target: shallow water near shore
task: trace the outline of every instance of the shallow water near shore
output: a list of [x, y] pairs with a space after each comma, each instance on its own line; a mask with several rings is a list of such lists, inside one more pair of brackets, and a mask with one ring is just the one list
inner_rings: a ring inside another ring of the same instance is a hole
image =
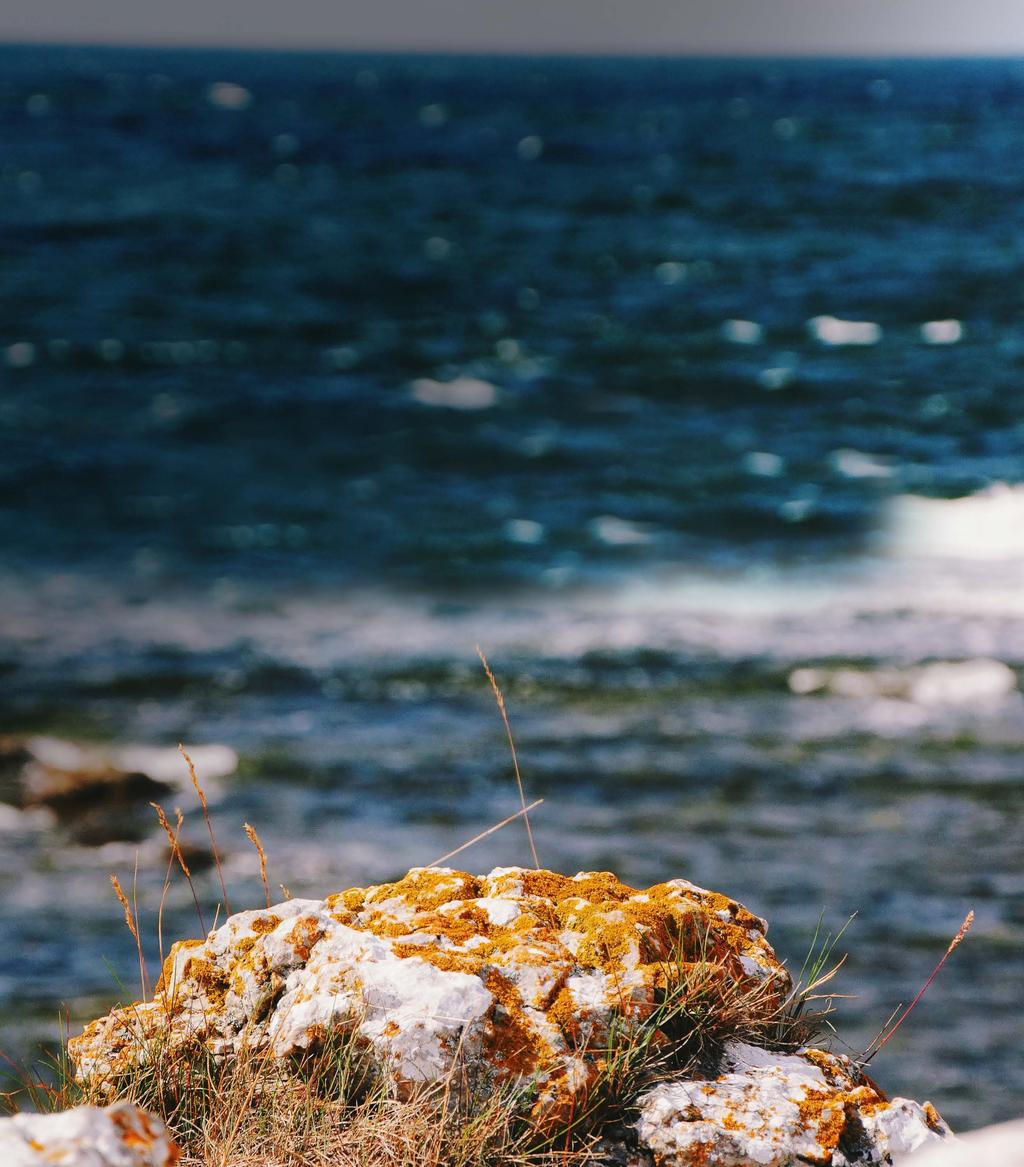
[[[270, 606], [156, 603], [124, 612], [116, 666], [100, 668], [91, 642], [21, 663], [18, 702], [27, 728], [74, 713], [76, 731], [101, 741], [228, 743], [240, 753], [237, 772], [206, 780], [234, 907], [262, 902], [254, 856], [239, 827], [254, 822], [270, 855], [271, 878], [301, 897], [394, 877], [411, 865], [429, 863], [515, 810], [517, 799], [498, 713], [471, 644], [486, 643], [509, 703], [528, 794], [546, 800], [532, 817], [541, 861], [559, 870], [608, 869], [639, 886], [680, 875], [734, 895], [771, 921], [771, 939], [796, 971], [821, 914], [832, 931], [858, 913], [842, 945], [850, 956], [837, 984], [842, 1049], [863, 1050], [894, 1008], [914, 994], [971, 906], [978, 922], [908, 1025], [873, 1064], [887, 1088], [931, 1099], [963, 1128], [1010, 1113], [1020, 1087], [1014, 1002], [1019, 984], [1024, 873], [1018, 848], [1021, 695], [1017, 690], [1024, 622], [1006, 613], [991, 644], [973, 616], [942, 611], [912, 615], [828, 606], [812, 614], [785, 609], [745, 616], [636, 594], [520, 598], [517, 608], [399, 602], [384, 611], [380, 595], [347, 606], [306, 596]], [[141, 801], [134, 839], [85, 848], [44, 809], [4, 814], [5, 929], [17, 942], [6, 950], [2, 986], [5, 1045], [19, 1051], [52, 1029], [58, 1000], [83, 1020], [118, 994], [111, 972], [136, 984], [132, 945], [105, 880], [112, 869], [130, 886], [135, 866], [150, 964], [155, 969], [155, 914], [166, 861], [162, 837]], [[206, 642], [205, 651], [182, 651], [150, 692], [153, 644], [135, 632], [181, 620]], [[472, 870], [530, 861], [524, 832], [516, 823], [452, 860]], [[203, 847], [205, 831], [182, 763], [164, 804], [187, 809], [187, 840]], [[175, 885], [164, 924], [165, 937], [197, 933], [188, 890]], [[212, 872], [198, 877], [209, 924], [219, 893]], [[964, 652], [992, 652], [998, 644], [1012, 668]]]
[[[769, 920], [775, 948], [798, 970], [820, 919], [834, 932], [856, 911], [837, 988], [841, 1049], [858, 1053], [924, 981], [970, 907], [978, 921], [908, 1023], [871, 1065], [886, 1089], [931, 1100], [962, 1129], [1016, 1115], [1023, 1086], [1020, 986], [1024, 972], [1024, 697], [1024, 499], [1017, 326], [1022, 169], [1014, 120], [1024, 109], [1024, 73], [1008, 63], [551, 62], [0, 49], [9, 260], [0, 272], [4, 306], [0, 538], [0, 728], [43, 758], [87, 747], [167, 783], [159, 801], [185, 810], [187, 841], [202, 849], [206, 832], [175, 744], [222, 747], [203, 770], [234, 910], [263, 900], [243, 820], [260, 830], [274, 882], [309, 897], [393, 877], [437, 858], [517, 809], [507, 742], [474, 646], [485, 649], [508, 699], [542, 863], [560, 870], [609, 869], [638, 886], [677, 876], [729, 893]], [[81, 1022], [137, 989], [137, 961], [106, 875], [136, 884], [151, 975], [166, 849], [145, 797], [105, 814], [18, 806], [11, 792], [0, 813], [0, 1048], [20, 1058], [57, 1037], [60, 1002]], [[475, 871], [530, 859], [516, 823], [453, 860]], [[174, 882], [163, 922], [164, 942], [199, 930], [187, 888]], [[217, 877], [193, 862], [207, 926], [220, 899]]]

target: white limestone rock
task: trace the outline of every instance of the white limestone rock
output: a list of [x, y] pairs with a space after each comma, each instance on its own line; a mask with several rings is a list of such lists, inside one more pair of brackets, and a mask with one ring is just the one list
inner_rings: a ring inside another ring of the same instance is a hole
[[784, 1000], [792, 982], [765, 939], [765, 923], [731, 899], [678, 879], [638, 892], [606, 872], [575, 875], [501, 867], [482, 877], [447, 869], [415, 869], [398, 882], [234, 915], [205, 939], [175, 944], [154, 997], [95, 1021], [69, 1047], [80, 1077], [104, 1085], [146, 1059], [149, 1042], [200, 1043], [218, 1058], [264, 1047], [282, 1059], [319, 1046], [334, 1025], [354, 1029], [399, 1089], [445, 1076], [460, 1059], [471, 1060], [494, 1081], [536, 1084], [540, 1109], [569, 1111], [600, 1073], [600, 1062], [613, 1019], [639, 1022], [659, 999], [674, 961], [698, 962], [725, 986], [759, 987], [768, 1005]]
[[949, 1131], [932, 1107], [901, 1099], [890, 1101], [844, 1057], [811, 1049], [786, 1055], [735, 1042], [727, 1048], [720, 1074], [715, 1080], [677, 1080], [660, 1083], [640, 1098], [637, 1129], [640, 1145], [652, 1152], [659, 1167], [784, 1167], [796, 1161], [831, 1167], [892, 1164], [893, 1157], [948, 1137]]
[[105, 1109], [83, 1106], [55, 1114], [22, 1114], [0, 1120], [0, 1162], [5, 1167], [155, 1167], [172, 1167], [179, 1159], [179, 1149], [169, 1138], [161, 1121], [147, 1111], [128, 1103], [117, 1103]]
[[[792, 982], [765, 939], [766, 924], [730, 898], [677, 879], [637, 892], [606, 872], [568, 875], [501, 867], [482, 877], [448, 869], [414, 869], [394, 883], [237, 914], [206, 938], [175, 944], [151, 1002], [136, 1002], [94, 1022], [68, 1045], [80, 1077], [111, 1091], [147, 1057], [152, 1042], [189, 1051], [201, 1046], [218, 1058], [264, 1049], [282, 1060], [320, 1047], [335, 1026], [352, 1032], [400, 1095], [469, 1063], [484, 1085], [529, 1085], [535, 1092], [534, 1120], [543, 1127], [576, 1116], [607, 1061], [610, 1033], [644, 1023], [662, 1000], [691, 974], [729, 996], [746, 993], [770, 1017], [787, 1002]], [[899, 1099], [890, 1102], [848, 1059], [812, 1049], [782, 1054], [734, 1042], [716, 1079], [662, 1081], [639, 1099], [638, 1143], [662, 1167], [779, 1167], [799, 1161], [826, 1167], [879, 1166], [949, 1133], [933, 1107]]]

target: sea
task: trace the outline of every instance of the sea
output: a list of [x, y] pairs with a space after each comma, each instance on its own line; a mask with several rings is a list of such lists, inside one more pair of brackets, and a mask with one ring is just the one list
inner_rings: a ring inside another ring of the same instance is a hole
[[[57, 770], [114, 765], [151, 774], [169, 815], [180, 806], [206, 926], [226, 910], [179, 742], [195, 756], [234, 909], [263, 902], [257, 858], [241, 827], [251, 822], [264, 842], [272, 893], [311, 896], [385, 880], [444, 856], [520, 808], [505, 729], [477, 651], [484, 652], [506, 703], [541, 863], [565, 871], [608, 869], [639, 887], [677, 876], [732, 894], [770, 922], [770, 938], [797, 975], [817, 936], [838, 933], [834, 1048], [857, 1057], [922, 985], [970, 909], [975, 925], [870, 1070], [890, 1092], [930, 1100], [961, 1130], [1019, 1114], [1024, 1082], [1024, 696], [1024, 61], [733, 60], [374, 56], [0, 46], [0, 737]], [[150, 981], [170, 940], [201, 930], [188, 888], [174, 873], [160, 912], [168, 848], [146, 797], [108, 808], [28, 806], [11, 774], [0, 785], [0, 1049], [15, 1063], [52, 1056], [62, 1033], [139, 991], [138, 956], [107, 878], [116, 873], [137, 908]], [[448, 861], [476, 871], [532, 861], [520, 818]]]

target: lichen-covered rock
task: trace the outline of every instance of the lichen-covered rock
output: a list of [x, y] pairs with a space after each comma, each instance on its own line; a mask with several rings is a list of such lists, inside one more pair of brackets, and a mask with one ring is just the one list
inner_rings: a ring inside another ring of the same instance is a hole
[[0, 1120], [0, 1163], [8, 1167], [172, 1167], [179, 1159], [179, 1149], [169, 1138], [160, 1120], [143, 1109], [127, 1103], [118, 1103], [105, 1109], [85, 1106], [54, 1114], [22, 1114]]
[[483, 1068], [494, 1081], [533, 1082], [538, 1090], [540, 1110], [553, 1114], [570, 1105], [593, 1082], [613, 1018], [643, 1019], [657, 1001], [673, 968], [710, 961], [725, 985], [761, 986], [766, 998], [782, 1002], [791, 982], [765, 939], [766, 923], [729, 898], [678, 879], [639, 892], [606, 873], [583, 873], [572, 877], [517, 868], [496, 869], [485, 877], [436, 868], [414, 869], [398, 883], [348, 890], [320, 901], [292, 900], [270, 909], [236, 914], [204, 941], [180, 941], [168, 956], [154, 1000], [111, 1012], [69, 1043], [80, 1077], [109, 1082], [147, 1056], [148, 1043], [198, 1041], [218, 1058], [251, 1048], [268, 1048], [283, 1058], [318, 1045], [333, 1025], [352, 1025], [401, 1087], [443, 1076], [462, 1057]]
[[944, 1138], [951, 1133], [932, 1106], [898, 1098], [891, 1101], [845, 1057], [808, 1048], [789, 1056], [740, 1043], [729, 1045], [717, 1079], [662, 1082], [639, 1099], [638, 1137], [641, 1145], [651, 1151], [659, 1167], [782, 1167], [795, 1162], [832, 1167], [891, 1164], [895, 1157]]

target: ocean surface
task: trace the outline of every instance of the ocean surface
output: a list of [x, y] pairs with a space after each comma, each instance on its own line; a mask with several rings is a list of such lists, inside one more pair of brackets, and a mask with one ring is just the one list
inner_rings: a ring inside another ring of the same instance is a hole
[[[206, 833], [176, 743], [196, 749], [235, 909], [261, 902], [256, 859], [240, 827], [253, 822], [269, 852], [271, 880], [305, 896], [385, 879], [449, 851], [518, 807], [503, 728], [474, 648], [486, 651], [508, 702], [542, 863], [566, 870], [606, 868], [639, 885], [679, 876], [729, 892], [769, 919], [775, 947], [798, 970], [820, 919], [843, 936], [837, 1048], [857, 1054], [921, 985], [971, 907], [976, 926], [871, 1070], [889, 1090], [931, 1100], [961, 1129], [1017, 1115], [1024, 1086], [1024, 715], [1024, 63], [458, 59], [6, 47], [0, 56], [0, 734], [57, 769], [112, 763], [162, 781], [161, 802], [183, 808], [207, 924], [220, 897], [215, 875], [199, 866]], [[137, 988], [136, 955], [106, 877], [135, 887], [152, 972], [167, 849], [145, 796], [114, 807], [26, 807], [14, 772], [0, 786], [0, 1049], [21, 1060], [57, 1038], [63, 1002], [74, 1026]], [[471, 870], [530, 859], [522, 824], [513, 824], [457, 858]], [[187, 888], [174, 882], [163, 918], [164, 941], [198, 929]]]

